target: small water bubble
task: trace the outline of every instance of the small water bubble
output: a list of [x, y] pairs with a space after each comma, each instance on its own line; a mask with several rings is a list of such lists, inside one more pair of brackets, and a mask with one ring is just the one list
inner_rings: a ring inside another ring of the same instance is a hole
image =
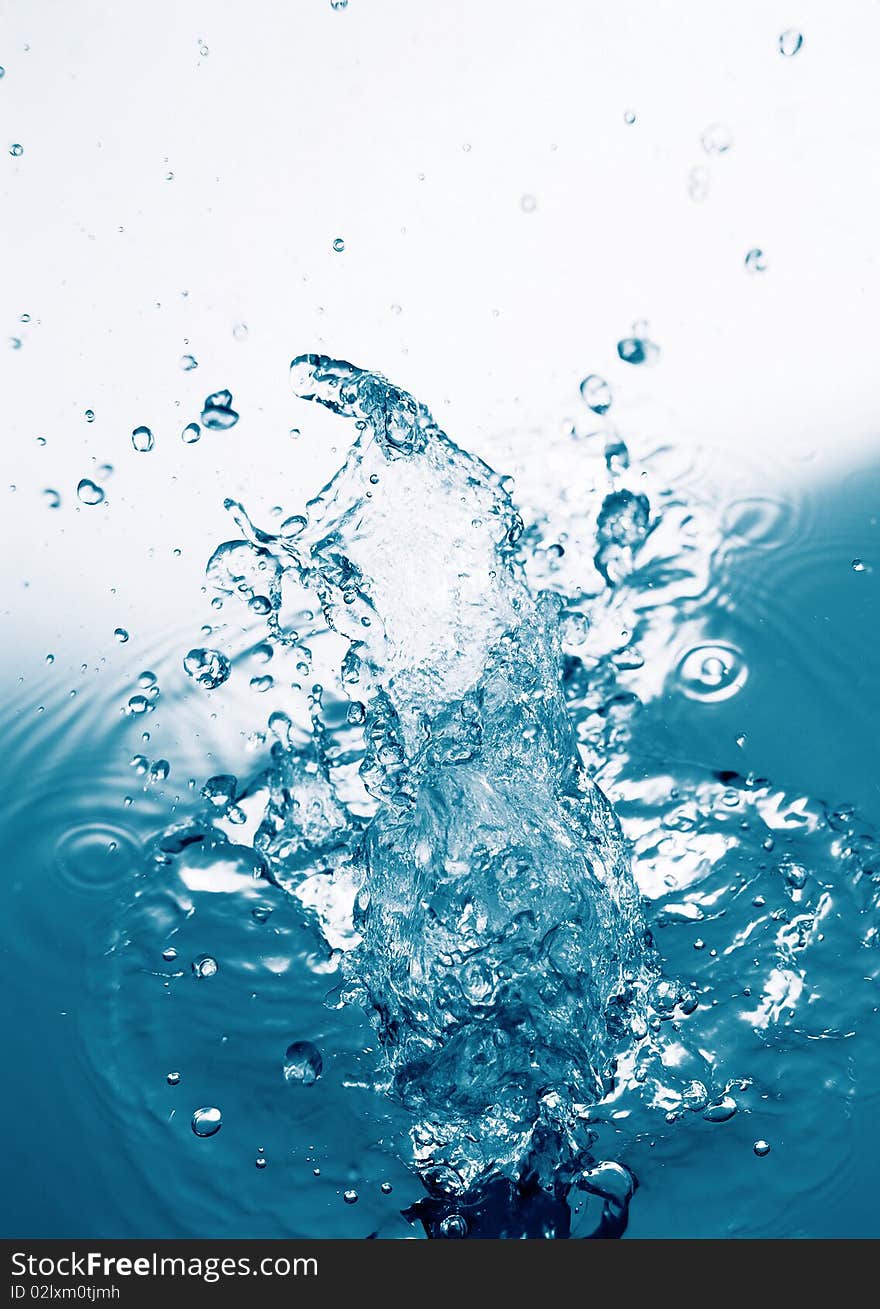
[[756, 247], [749, 250], [745, 257], [745, 267], [748, 273], [759, 273], [766, 270], [766, 258], [764, 252], [761, 248]]
[[105, 496], [104, 489], [99, 485], [90, 479], [85, 478], [80, 480], [77, 486], [77, 494], [80, 501], [87, 506], [95, 506], [104, 502]]
[[754, 1154], [759, 1157], [764, 1157], [769, 1154], [771, 1147], [769, 1143], [766, 1140], [760, 1139], [754, 1143], [753, 1148]]
[[255, 1160], [255, 1165], [257, 1169], [262, 1170], [266, 1168], [267, 1164], [267, 1160], [265, 1156], [259, 1155]]
[[251, 596], [247, 606], [254, 612], [262, 617], [272, 612], [272, 605], [270, 601], [266, 596], [260, 595]]
[[15, 143], [10, 146], [9, 153], [15, 157], [20, 157], [23, 153], [23, 149], [22, 145], [18, 143]]
[[381, 1183], [380, 1190], [383, 1195], [388, 1195], [392, 1193], [393, 1189], [392, 1184], [386, 1181]]
[[84, 416], [87, 422], [92, 423], [95, 419], [95, 415], [94, 410], [88, 409], [84, 412]]
[[159, 759], [153, 763], [150, 769], [149, 776], [151, 781], [164, 781], [168, 777], [170, 770], [170, 764], [168, 760], [164, 759]]
[[47, 488], [42, 492], [47, 505], [51, 509], [56, 509], [60, 507], [62, 502], [60, 494], [58, 491], [52, 488]]
[[190, 354], [183, 354], [180, 359], [180, 367], [185, 371], [192, 371], [198, 367], [198, 362], [194, 356]]
[[173, 962], [177, 957], [177, 950], [173, 947], [166, 947], [162, 952], [162, 959], [166, 962]]
[[55, 657], [53, 653], [48, 653], [45, 657], [45, 663], [48, 665], [52, 665], [55, 661]]
[[721, 701], [737, 693], [747, 683], [748, 669], [742, 654], [732, 646], [717, 644], [706, 644], [695, 647], [684, 656], [677, 669], [677, 678], [682, 691], [691, 699], [707, 702]]
[[168, 1085], [175, 1086], [179, 1084], [181, 1077], [180, 1071], [172, 1071], [167, 1074], [166, 1079]]
[[248, 328], [246, 323], [242, 322], [237, 322], [233, 327], [232, 332], [234, 339], [238, 341], [243, 341], [247, 339], [248, 335]]
[[150, 703], [146, 697], [142, 695], [133, 695], [128, 702], [128, 709], [129, 713], [136, 716], [148, 712], [151, 707]]
[[853, 572], [860, 573], [867, 571], [867, 567], [863, 561], [859, 558], [852, 559], [851, 567]]
[[789, 58], [797, 54], [803, 46], [804, 37], [800, 30], [793, 29], [788, 29], [781, 33], [778, 39], [778, 47], [780, 52], [784, 57]]
[[621, 339], [617, 344], [617, 351], [621, 360], [635, 366], [642, 365], [650, 365], [656, 362], [660, 353], [659, 347], [646, 337], [636, 333], [634, 327], [634, 335]]
[[733, 144], [733, 138], [730, 129], [723, 124], [715, 122], [702, 133], [701, 140], [704, 151], [710, 155], [720, 155], [728, 152]]
[[186, 672], [200, 686], [206, 689], [215, 689], [224, 683], [230, 675], [231, 669], [230, 660], [217, 650], [205, 648], [195, 648], [190, 650], [184, 658], [183, 665]]
[[139, 426], [132, 431], [132, 445], [135, 451], [143, 453], [150, 452], [154, 446], [154, 437], [152, 432], [147, 426]]
[[309, 1041], [298, 1041], [291, 1044], [286, 1050], [283, 1071], [285, 1081], [303, 1085], [310, 1085], [316, 1082], [321, 1075], [323, 1068], [323, 1059], [317, 1047]]
[[181, 433], [181, 440], [186, 444], [193, 444], [199, 441], [201, 434], [201, 429], [198, 423], [192, 422], [184, 427]]
[[345, 248], [345, 243], [342, 237], [336, 237], [332, 244], [333, 250], [338, 253], [344, 252]]
[[191, 963], [191, 969], [194, 977], [200, 980], [208, 979], [216, 976], [219, 970], [219, 965], [216, 959], [209, 955], [201, 955]]
[[114, 628], [114, 637], [120, 644], [124, 644], [130, 639], [129, 632], [125, 629], [121, 627]]
[[580, 384], [580, 393], [582, 398], [591, 410], [597, 414], [602, 415], [608, 412], [612, 403], [612, 395], [610, 387], [606, 380], [599, 375], [591, 374], [584, 378]]
[[222, 1123], [222, 1113], [217, 1107], [201, 1107], [194, 1112], [191, 1123], [193, 1133], [200, 1137], [210, 1137], [220, 1130]]

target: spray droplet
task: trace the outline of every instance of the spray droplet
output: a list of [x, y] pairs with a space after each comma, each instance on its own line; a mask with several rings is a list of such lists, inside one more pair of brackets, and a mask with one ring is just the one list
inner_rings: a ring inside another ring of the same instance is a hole
[[167, 1073], [166, 1080], [169, 1085], [174, 1086], [179, 1084], [181, 1075], [177, 1070]]
[[180, 367], [185, 371], [192, 371], [198, 367], [198, 362], [192, 354], [183, 354], [180, 359]]
[[749, 250], [745, 257], [745, 266], [748, 273], [757, 273], [765, 271], [766, 267], [766, 258], [762, 249], [756, 247]]
[[222, 1125], [222, 1113], [217, 1107], [203, 1107], [196, 1110], [193, 1115], [191, 1124], [193, 1133], [200, 1137], [209, 1137], [217, 1133]]
[[201, 430], [198, 424], [193, 422], [186, 425], [183, 429], [181, 435], [182, 441], [187, 444], [192, 444], [199, 441], [201, 434]]
[[143, 714], [149, 711], [151, 707], [149, 700], [143, 695], [133, 695], [128, 702], [128, 712], [133, 715], [138, 716]]
[[173, 962], [177, 957], [177, 950], [173, 947], [166, 947], [162, 952], [162, 959], [166, 962]]
[[9, 339], [10, 347], [15, 350], [20, 350], [22, 346], [22, 342], [21, 338], [17, 337], [12, 337]]
[[382, 1194], [387, 1195], [391, 1194], [393, 1189], [392, 1184], [388, 1182], [383, 1182], [380, 1186], [380, 1190]]
[[153, 763], [150, 769], [149, 776], [151, 781], [163, 781], [168, 777], [170, 770], [170, 764], [168, 760], [160, 759]]
[[132, 444], [135, 451], [144, 453], [152, 450], [154, 446], [154, 439], [152, 431], [147, 426], [139, 426], [132, 431]]
[[240, 417], [232, 407], [232, 395], [229, 391], [224, 389], [210, 395], [206, 398], [201, 416], [202, 426], [214, 430], [225, 430], [235, 425]]
[[348, 4], [348, 0], [331, 0], [331, 8], [336, 11], [340, 11], [346, 9]]
[[267, 1161], [265, 1157], [261, 1155], [257, 1157], [255, 1161], [255, 1165], [257, 1169], [261, 1170], [265, 1169], [267, 1165]]
[[443, 1237], [447, 1239], [464, 1239], [467, 1235], [468, 1229], [468, 1225], [464, 1216], [458, 1213], [454, 1213], [446, 1216], [442, 1221], [440, 1225], [440, 1230]]
[[184, 657], [184, 670], [204, 689], [215, 689], [227, 680], [231, 671], [231, 664], [228, 658], [216, 650], [204, 648], [194, 648]]
[[537, 206], [537, 201], [535, 196], [531, 194], [524, 194], [521, 199], [521, 207], [524, 212], [529, 213], [534, 212]]
[[86, 421], [90, 423], [94, 422], [95, 418], [95, 414], [93, 410], [87, 409], [84, 414]]
[[257, 676], [250, 679], [250, 688], [259, 693], [265, 693], [273, 687], [274, 683], [273, 677], [268, 674]]
[[624, 112], [624, 121], [626, 125], [634, 125], [637, 120], [637, 116], [634, 110], [629, 109]]
[[649, 365], [655, 363], [660, 353], [659, 347], [653, 342], [640, 334], [621, 339], [617, 345], [617, 351], [621, 360], [632, 365]]
[[283, 1071], [285, 1081], [305, 1085], [311, 1085], [321, 1076], [323, 1064], [322, 1056], [316, 1046], [307, 1041], [298, 1041], [291, 1044], [286, 1050]]
[[121, 644], [126, 643], [129, 639], [129, 632], [125, 629], [121, 627], [117, 627], [114, 631], [114, 638]]
[[754, 1143], [753, 1150], [756, 1156], [760, 1157], [764, 1157], [769, 1154], [771, 1148], [769, 1143], [765, 1140], [761, 1139]]
[[340, 236], [333, 240], [333, 250], [338, 253], [345, 251], [345, 245], [344, 241]]
[[209, 955], [202, 955], [193, 961], [191, 967], [194, 977], [201, 980], [215, 977], [219, 970], [219, 965], [216, 959]]
[[301, 436], [301, 432], [299, 428], [294, 427], [289, 430], [289, 435], [292, 439], [296, 439]]
[[83, 479], [78, 483], [77, 490], [78, 497], [82, 503], [89, 506], [93, 506], [101, 504], [105, 498], [105, 493], [102, 487], [89, 479]]
[[863, 561], [859, 558], [852, 559], [851, 567], [854, 572], [861, 573], [867, 571], [867, 567]]
[[62, 502], [61, 497], [58, 491], [52, 488], [48, 488], [43, 491], [43, 495], [49, 508], [56, 509], [60, 507]]
[[584, 378], [580, 385], [580, 392], [581, 396], [591, 410], [600, 415], [604, 414], [610, 409], [612, 402], [611, 390], [605, 379], [595, 374], [591, 374]]
[[798, 53], [802, 47], [804, 39], [802, 33], [796, 29], [787, 29], [778, 37], [778, 47], [780, 52], [783, 56], [788, 58], [792, 57]]
[[343, 1194], [343, 1199], [346, 1204], [351, 1205], [356, 1204], [359, 1198], [358, 1192], [354, 1189], [346, 1189]]
[[10, 147], [9, 153], [15, 157], [20, 157], [23, 153], [23, 149], [22, 145], [18, 143], [13, 143]]

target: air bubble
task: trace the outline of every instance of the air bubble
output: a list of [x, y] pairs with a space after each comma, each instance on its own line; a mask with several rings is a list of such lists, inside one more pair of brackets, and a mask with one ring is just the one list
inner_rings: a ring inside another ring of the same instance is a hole
[[323, 1059], [317, 1047], [309, 1041], [298, 1041], [291, 1044], [286, 1050], [283, 1071], [285, 1081], [303, 1085], [310, 1085], [316, 1082], [321, 1075], [323, 1068]]

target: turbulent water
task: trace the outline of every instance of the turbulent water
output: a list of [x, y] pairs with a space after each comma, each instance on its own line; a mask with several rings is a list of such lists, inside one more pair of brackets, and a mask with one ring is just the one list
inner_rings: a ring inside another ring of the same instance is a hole
[[[225, 774], [207, 781], [202, 811], [164, 831], [151, 848], [162, 878], [207, 860], [206, 876], [230, 861], [302, 900], [328, 946], [328, 968], [340, 974], [327, 1002], [364, 1008], [380, 1049], [371, 1084], [404, 1115], [410, 1159], [426, 1194], [408, 1213], [433, 1236], [615, 1234], [622, 1230], [637, 1181], [618, 1138], [629, 1136], [632, 1147], [689, 1116], [720, 1125], [766, 1092], [764, 1049], [810, 1040], [843, 1041], [852, 1027], [853, 996], [823, 978], [823, 959], [836, 935], [851, 935], [853, 982], [875, 973], [876, 890], [870, 873], [873, 842], [848, 812], [832, 813], [750, 775], [634, 763], [637, 710], [652, 697], [631, 688], [651, 676], [651, 651], [693, 596], [704, 604], [738, 535], [698, 521], [669, 490], [652, 505], [617, 438], [603, 442], [604, 490], [568, 513], [564, 530], [538, 514], [524, 527], [509, 482], [450, 440], [423, 406], [378, 375], [310, 354], [290, 366], [294, 392], [348, 419], [353, 443], [338, 474], [307, 506], [285, 506], [281, 528], [254, 527], [241, 504], [227, 502], [242, 534], [214, 552], [206, 576], [225, 607], [239, 603], [266, 625], [256, 649], [294, 659], [309, 713], [273, 711], [271, 762], [244, 782]], [[710, 703], [734, 695], [748, 672], [734, 645], [698, 641], [673, 672], [685, 696]], [[197, 646], [185, 655], [185, 671], [210, 695], [224, 685], [233, 664], [220, 650]], [[751, 505], [734, 517], [742, 533], [779, 530], [772, 508]], [[288, 1077], [317, 1079], [321, 1053], [308, 1043], [289, 1057]], [[312, 646], [322, 633], [338, 642], [318, 684]], [[653, 939], [672, 926], [690, 951], [658, 950]], [[756, 1037], [750, 1048], [734, 1036], [745, 1021]], [[602, 1131], [610, 1122], [617, 1138], [608, 1153]], [[250, 822], [248, 843], [229, 837]]]
[[[556, 436], [571, 459], [517, 458], [517, 483], [455, 444], [417, 401], [375, 373], [309, 354], [291, 364], [294, 395], [332, 410], [349, 442], [341, 468], [308, 504], [279, 504], [270, 524], [256, 526], [241, 503], [226, 501], [236, 535], [216, 547], [205, 572], [212, 622], [161, 652], [123, 690], [124, 717], [92, 743], [86, 711], [40, 691], [63, 744], [47, 755], [25, 717], [10, 738], [11, 758], [35, 760], [40, 821], [12, 812], [37, 864], [59, 868], [58, 924], [85, 894], [106, 907], [92, 931], [77, 1049], [103, 1114], [137, 1128], [124, 1147], [145, 1194], [126, 1230], [436, 1236], [618, 1236], [648, 1211], [655, 1231], [694, 1171], [712, 1180], [700, 1204], [709, 1231], [763, 1231], [798, 1218], [791, 1194], [841, 1192], [880, 1071], [876, 1031], [878, 884], [875, 836], [849, 803], [817, 800], [753, 773], [736, 706], [757, 673], [736, 615], [743, 558], [752, 588], [770, 585], [764, 559], [783, 572], [799, 530], [793, 509], [769, 495], [707, 506], [666, 449], [632, 462], [593, 377], [583, 412]], [[117, 1169], [97, 1151], [95, 1204]]]

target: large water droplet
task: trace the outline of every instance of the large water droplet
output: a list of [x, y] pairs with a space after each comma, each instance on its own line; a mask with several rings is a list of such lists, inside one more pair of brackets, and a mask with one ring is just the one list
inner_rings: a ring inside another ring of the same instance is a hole
[[679, 684], [685, 695], [692, 699], [705, 702], [715, 702], [727, 699], [735, 694], [745, 685], [748, 675], [748, 668], [740, 652], [731, 646], [719, 644], [704, 644], [694, 648], [685, 655], [678, 666], [677, 675]]
[[154, 446], [154, 437], [152, 432], [147, 426], [139, 426], [132, 431], [132, 445], [136, 452], [150, 452]]
[[610, 387], [605, 379], [598, 375], [591, 374], [584, 378], [580, 385], [580, 392], [581, 396], [591, 410], [600, 415], [604, 414], [610, 409], [612, 402], [612, 396]]
[[77, 493], [78, 497], [82, 503], [89, 506], [93, 506], [101, 504], [105, 498], [105, 493], [103, 488], [90, 479], [85, 478], [80, 480], [77, 487]]
[[192, 1130], [198, 1137], [210, 1137], [220, 1130], [222, 1123], [222, 1113], [217, 1107], [202, 1107], [195, 1111], [192, 1118]]
[[227, 680], [231, 671], [231, 664], [228, 658], [218, 651], [206, 648], [194, 648], [189, 651], [184, 659], [184, 670], [204, 689], [215, 689]]
[[798, 53], [802, 47], [804, 39], [802, 34], [799, 30], [791, 28], [785, 31], [778, 37], [778, 47], [781, 54], [785, 57], [792, 57]]
[[202, 425], [212, 430], [225, 430], [235, 425], [239, 419], [239, 415], [232, 407], [232, 393], [225, 389], [210, 395], [206, 398], [201, 416]]
[[286, 1081], [304, 1085], [311, 1085], [321, 1076], [323, 1065], [322, 1057], [316, 1046], [307, 1041], [298, 1041], [291, 1044], [286, 1050], [283, 1072]]

